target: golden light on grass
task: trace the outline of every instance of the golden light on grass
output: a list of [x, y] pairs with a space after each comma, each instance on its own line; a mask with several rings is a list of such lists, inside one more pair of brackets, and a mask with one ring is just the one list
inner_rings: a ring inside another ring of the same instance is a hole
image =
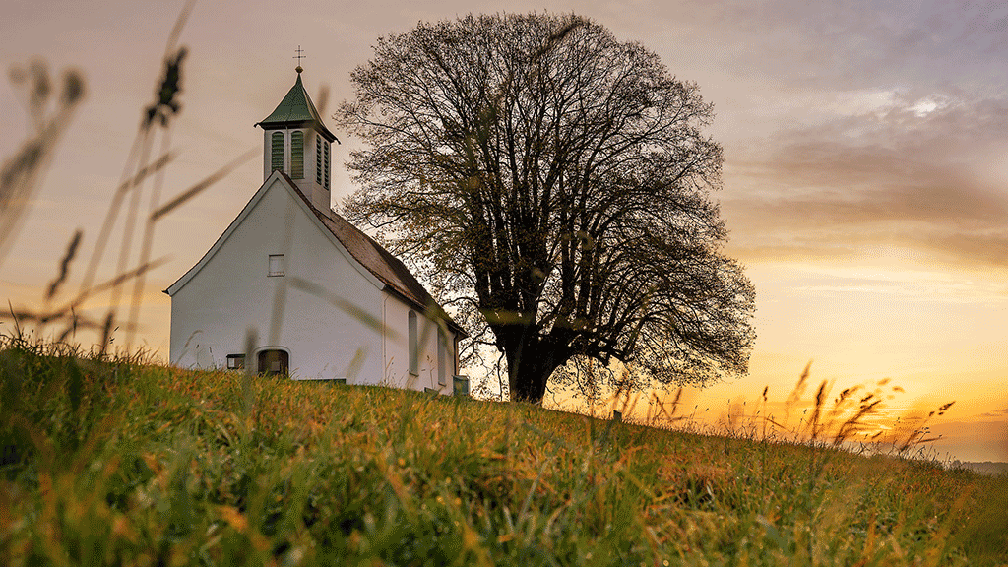
[[[696, 394], [687, 394], [684, 386], [673, 390], [653, 390], [647, 394], [621, 389], [607, 392], [602, 387], [598, 398], [580, 402], [578, 398], [548, 398], [546, 406], [606, 418], [616, 416], [620, 419], [653, 427], [722, 436], [742, 437], [763, 442], [778, 442], [831, 447], [868, 455], [875, 454], [926, 459], [941, 458], [931, 445], [942, 436], [931, 432], [931, 425], [955, 405], [954, 401], [931, 407], [921, 401], [904, 410], [891, 404], [899, 402], [897, 394], [906, 396], [904, 388], [886, 379], [848, 386], [834, 395], [834, 384], [821, 380], [809, 398], [804, 399], [813, 378], [810, 361], [800, 373], [786, 398], [779, 402], [770, 398], [770, 385], [764, 386], [758, 399], [753, 402], [740, 397], [729, 399], [723, 409], [712, 415], [710, 407], [703, 408], [686, 399]], [[952, 460], [946, 456], [946, 464]]]

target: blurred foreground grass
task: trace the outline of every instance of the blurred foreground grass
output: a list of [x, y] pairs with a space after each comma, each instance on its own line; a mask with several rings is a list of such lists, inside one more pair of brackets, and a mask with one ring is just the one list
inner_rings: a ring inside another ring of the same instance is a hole
[[822, 446], [762, 442], [746, 437], [713, 437], [602, 420], [527, 406], [435, 397], [406, 391], [248, 376], [240, 373], [189, 371], [146, 364], [141, 354], [127, 360], [6, 338], [0, 347], [0, 464], [0, 557], [5, 565], [382, 565], [1001, 565], [1008, 560], [1008, 477], [986, 477], [924, 461], [859, 456]]

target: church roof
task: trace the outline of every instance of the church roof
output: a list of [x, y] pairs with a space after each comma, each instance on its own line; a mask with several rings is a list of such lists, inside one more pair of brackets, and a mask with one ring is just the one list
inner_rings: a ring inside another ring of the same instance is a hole
[[321, 118], [310, 97], [303, 86], [299, 72], [295, 83], [272, 113], [255, 126], [261, 126], [265, 129], [280, 127], [298, 127], [308, 125], [314, 125], [329, 142], [338, 141], [335, 135], [328, 130]]

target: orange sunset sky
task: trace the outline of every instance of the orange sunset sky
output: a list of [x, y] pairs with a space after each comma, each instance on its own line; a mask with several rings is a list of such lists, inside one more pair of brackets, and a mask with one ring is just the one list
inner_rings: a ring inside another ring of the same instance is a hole
[[[304, 83], [327, 118], [337, 102], [352, 97], [348, 72], [368, 59], [377, 36], [470, 12], [574, 12], [595, 19], [622, 40], [638, 41], [659, 54], [675, 77], [698, 83], [703, 97], [715, 104], [716, 119], [709, 132], [725, 148], [724, 189], [715, 194], [731, 234], [726, 252], [741, 260], [757, 290], [756, 341], [749, 375], [687, 394], [690, 408], [712, 420], [743, 398], [753, 404], [768, 385], [770, 400], [784, 401], [808, 360], [812, 360], [810, 390], [826, 379], [839, 389], [889, 378], [906, 391], [887, 401], [890, 414], [957, 403], [932, 425], [937, 453], [967, 461], [1008, 460], [1008, 4], [1001, 2], [691, 2], [687, 1], [539, 2], [351, 2], [311, 0], [226, 2], [205, 0], [196, 4], [180, 37], [190, 52], [183, 68], [183, 108], [168, 143], [181, 154], [165, 173], [165, 198], [170, 198], [250, 149], [262, 150], [262, 132], [252, 125], [269, 114], [295, 81], [293, 48], [304, 48]], [[0, 267], [0, 300], [19, 306], [38, 305], [72, 233], [82, 228], [84, 251], [92, 248], [110, 197], [120, 178], [143, 107], [153, 99], [166, 39], [183, 2], [6, 0], [3, 9], [0, 60], [6, 69], [43, 58], [54, 76], [73, 66], [87, 77], [88, 97], [76, 114], [27, 213], [20, 233]], [[198, 261], [262, 183], [262, 165], [257, 156], [157, 226], [153, 255], [171, 258], [149, 276], [143, 307], [142, 342], [167, 358], [170, 300], [161, 291]], [[0, 156], [15, 154], [33, 129], [21, 92], [5, 81], [0, 86]], [[333, 191], [337, 203], [354, 189], [342, 164], [359, 143], [336, 129]], [[115, 247], [100, 269], [109, 278], [117, 255]], [[0, 332], [11, 332], [10, 320], [2, 320]], [[328, 105], [317, 93], [329, 88]], [[101, 311], [103, 297], [89, 306]]]

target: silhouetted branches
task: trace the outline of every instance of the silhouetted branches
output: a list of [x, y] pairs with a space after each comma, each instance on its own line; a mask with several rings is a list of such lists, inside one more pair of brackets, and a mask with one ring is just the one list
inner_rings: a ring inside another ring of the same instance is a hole
[[603, 27], [578, 16], [496, 15], [419, 25], [408, 33], [379, 38], [372, 61], [352, 72], [357, 100], [342, 104], [336, 119], [371, 146], [352, 154], [350, 165], [362, 187], [346, 204], [345, 215], [383, 230], [394, 226], [389, 244], [432, 282], [439, 299], [468, 298], [459, 308], [479, 316], [462, 318], [490, 330], [493, 344], [504, 353], [512, 399], [541, 400], [548, 378], [572, 359], [632, 362], [637, 370], [632, 383], [706, 383], [727, 374], [745, 373], [754, 334], [750, 325], [755, 295], [740, 266], [719, 251], [727, 233], [709, 193], [720, 187], [722, 148], [701, 131], [713, 118], [713, 107], [701, 99], [696, 85], [674, 79], [655, 54], [635, 43], [620, 43]]

